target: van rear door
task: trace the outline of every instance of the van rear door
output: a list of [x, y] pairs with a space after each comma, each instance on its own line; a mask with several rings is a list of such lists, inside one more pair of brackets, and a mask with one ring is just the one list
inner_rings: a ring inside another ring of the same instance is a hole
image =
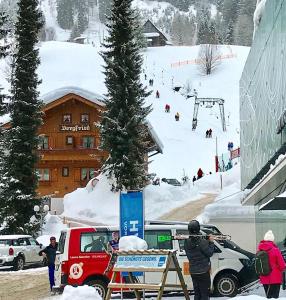
[[67, 238], [67, 231], [62, 231], [61, 234], [58, 244], [58, 249], [57, 254], [55, 260], [55, 287], [61, 287], [62, 284], [66, 284], [66, 282], [67, 278], [62, 278], [62, 262], [65, 260], [67, 260], [68, 255], [69, 254], [64, 252], [66, 251], [67, 253], [68, 249], [65, 245]]
[[[173, 249], [172, 240], [172, 235], [171, 230], [166, 229], [153, 229], [151, 230], [145, 230], [144, 237], [144, 238], [148, 245], [148, 249]], [[145, 278], [146, 282], [151, 283], [157, 283], [161, 282], [162, 274], [161, 272], [146, 272], [145, 274]], [[176, 283], [177, 279], [176, 273], [174, 272], [169, 272], [167, 278], [167, 283], [172, 283], [172, 284]]]

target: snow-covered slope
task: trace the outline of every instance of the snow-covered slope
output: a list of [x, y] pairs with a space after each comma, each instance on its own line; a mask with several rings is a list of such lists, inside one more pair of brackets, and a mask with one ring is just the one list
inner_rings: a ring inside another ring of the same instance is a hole
[[[149, 115], [149, 119], [164, 146], [164, 154], [152, 157], [152, 162], [149, 166], [149, 172], [155, 172], [160, 177], [169, 177], [181, 179], [184, 173], [191, 178], [195, 175], [200, 166], [206, 174], [213, 171], [215, 167], [214, 160], [216, 145], [215, 137], [217, 137], [219, 154], [227, 152], [227, 143], [232, 140], [236, 148], [239, 144], [239, 80], [249, 49], [245, 47], [234, 46], [230, 47], [222, 46], [222, 53], [233, 53], [238, 57], [222, 60], [221, 64], [211, 76], [200, 75], [197, 65], [190, 64], [172, 68], [171, 63], [195, 59], [199, 48], [195, 47], [165, 47], [149, 48], [143, 53], [144, 61], [143, 69], [147, 76], [146, 82], [142, 73], [142, 79], [149, 90], [148, 82], [150, 78], [154, 79], [153, 92], [146, 102], [153, 104], [153, 112]], [[42, 80], [40, 87], [41, 94], [47, 93], [55, 89], [66, 86], [77, 86], [102, 95], [106, 92], [102, 70], [103, 61], [98, 52], [99, 48], [87, 45], [59, 42], [44, 42], [40, 48], [41, 64], [39, 68], [39, 75]], [[218, 107], [210, 108], [200, 108], [198, 118], [198, 126], [196, 131], [192, 131], [193, 105], [193, 97], [187, 100], [184, 96], [173, 91], [173, 86], [184, 86], [188, 80], [193, 88], [197, 89], [199, 97], [217, 97], [225, 99], [225, 111], [227, 127], [227, 131], [223, 133], [219, 113]], [[205, 133], [210, 127], [213, 131], [213, 138], [205, 139]], [[0, 77], [1, 82], [8, 90], [8, 84], [4, 80], [5, 75], [1, 72]], [[165, 113], [164, 107], [167, 102], [171, 107], [171, 113]], [[180, 115], [180, 121], [176, 123], [174, 116], [177, 111]], [[160, 91], [160, 99], [155, 98], [155, 90]], [[0, 70], [5, 69], [2, 61]]]

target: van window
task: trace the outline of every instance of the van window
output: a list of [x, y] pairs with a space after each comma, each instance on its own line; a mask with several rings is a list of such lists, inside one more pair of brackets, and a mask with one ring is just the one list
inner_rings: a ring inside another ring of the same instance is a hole
[[148, 245], [148, 249], [171, 249], [174, 247], [172, 246], [171, 231], [169, 230], [146, 230], [145, 233], [145, 237], [144, 237]]
[[108, 233], [106, 232], [86, 232], [88, 233], [83, 233], [81, 234], [80, 243], [80, 251], [83, 252], [105, 252], [107, 248], [108, 237]]
[[58, 250], [62, 255], [64, 252], [64, 250], [66, 238], [67, 232], [61, 232], [61, 233], [58, 245]]
[[[185, 235], [189, 236], [189, 231], [187, 230], [176, 230], [176, 234], [179, 235]], [[179, 244], [179, 246], [180, 252], [184, 251], [184, 241], [186, 240], [178, 240]]]

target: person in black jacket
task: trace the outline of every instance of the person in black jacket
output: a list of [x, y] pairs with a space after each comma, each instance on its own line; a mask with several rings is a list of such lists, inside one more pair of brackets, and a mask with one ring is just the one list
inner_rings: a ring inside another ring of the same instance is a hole
[[54, 274], [55, 268], [55, 262], [56, 254], [58, 246], [58, 243], [56, 242], [56, 238], [52, 236], [51, 238], [50, 236], [50, 245], [48, 246], [44, 249], [39, 252], [39, 255], [44, 257], [47, 259], [48, 265], [49, 275], [49, 279], [51, 291], [52, 291], [52, 288], [55, 284]]
[[210, 258], [214, 254], [214, 249], [213, 236], [209, 236], [208, 240], [204, 239], [200, 232], [200, 225], [198, 221], [192, 220], [188, 226], [190, 237], [185, 241], [184, 246], [190, 265], [189, 269], [191, 276], [195, 295], [193, 300], [205, 300], [209, 299], [209, 295], [211, 283], [210, 272], [211, 267]]

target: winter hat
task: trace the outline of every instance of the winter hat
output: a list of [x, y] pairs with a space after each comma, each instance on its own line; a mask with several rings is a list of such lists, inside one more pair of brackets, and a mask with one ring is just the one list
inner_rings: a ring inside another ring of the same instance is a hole
[[274, 240], [275, 238], [273, 233], [272, 230], [268, 230], [265, 234], [264, 239], [266, 241], [270, 241], [274, 242]]

